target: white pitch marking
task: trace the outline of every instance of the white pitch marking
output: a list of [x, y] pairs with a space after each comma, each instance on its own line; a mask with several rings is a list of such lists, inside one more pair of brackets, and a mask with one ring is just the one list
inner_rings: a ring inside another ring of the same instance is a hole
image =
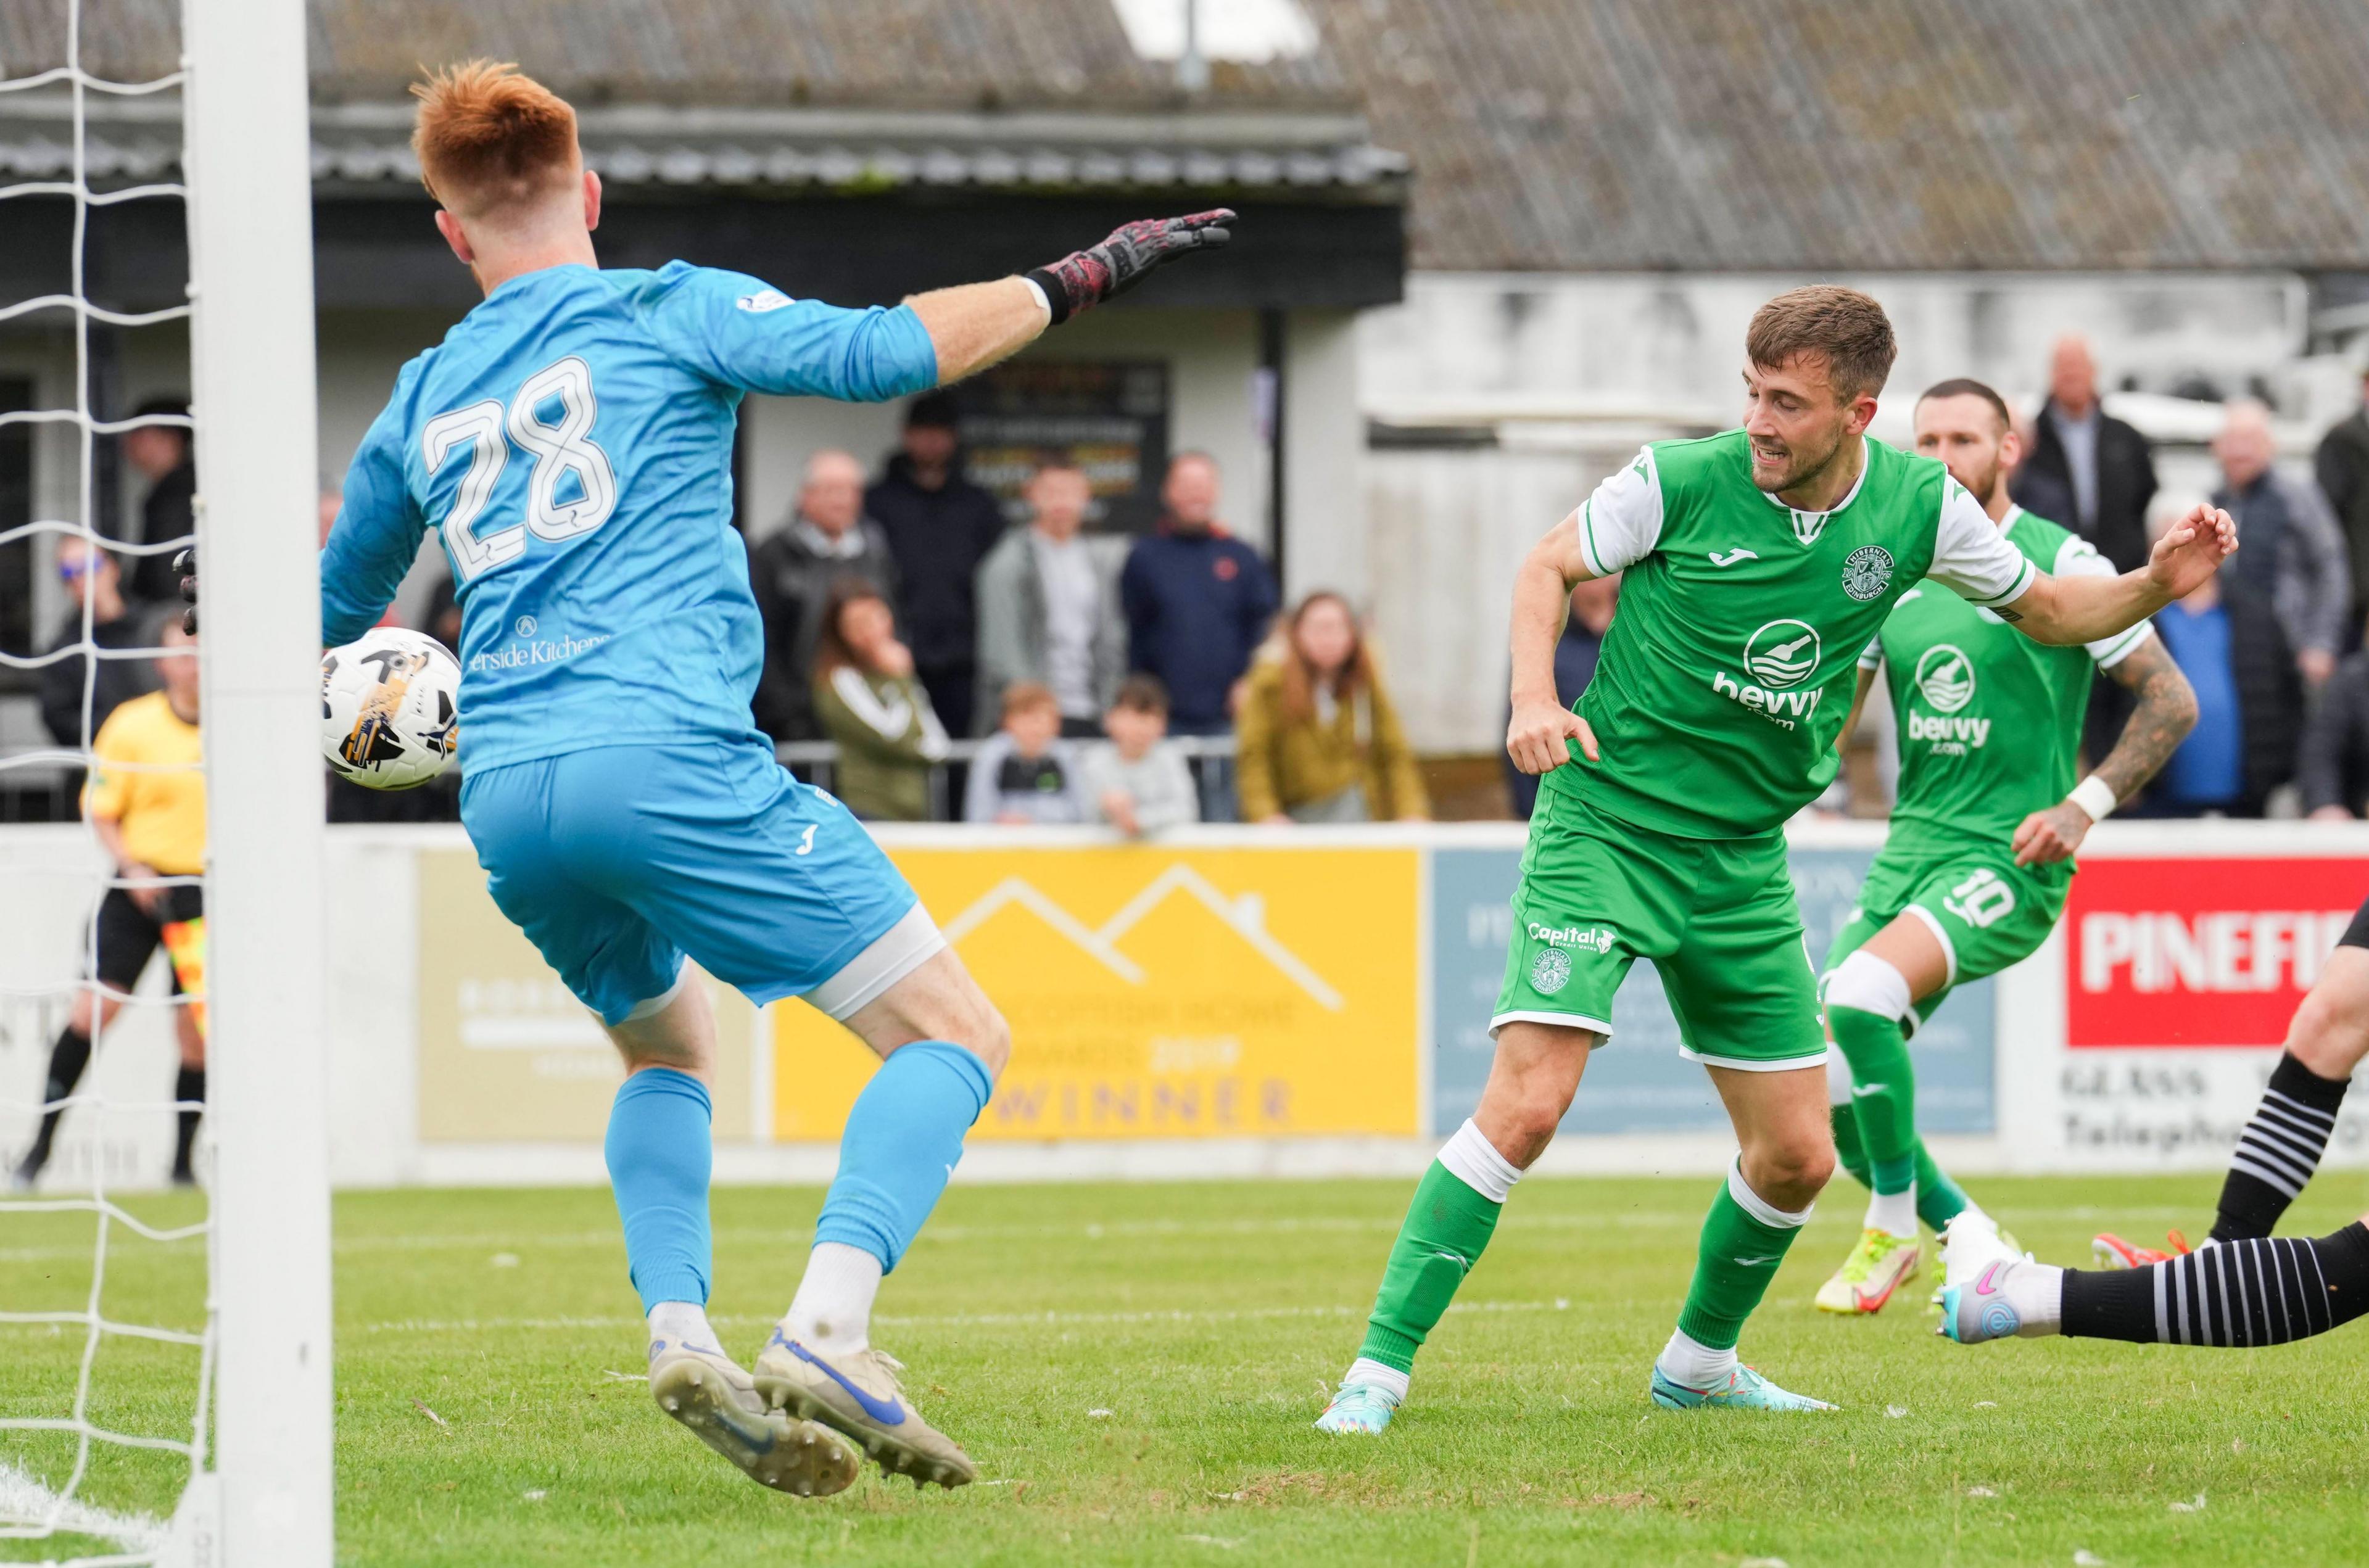
[[28, 1471], [0, 1459], [0, 1520], [18, 1524], [46, 1524], [56, 1530], [109, 1539], [134, 1551], [152, 1551], [163, 1543], [166, 1532], [165, 1523], [152, 1516], [119, 1514], [75, 1500], [62, 1498]]

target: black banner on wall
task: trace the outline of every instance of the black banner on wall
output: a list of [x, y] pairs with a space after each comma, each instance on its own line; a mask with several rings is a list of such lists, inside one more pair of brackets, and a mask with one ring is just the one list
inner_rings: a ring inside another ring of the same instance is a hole
[[1014, 521], [1025, 518], [1020, 493], [1028, 476], [1047, 459], [1060, 458], [1084, 470], [1096, 499], [1088, 526], [1105, 532], [1147, 532], [1158, 520], [1158, 489], [1170, 456], [1170, 368], [1160, 361], [1065, 362], [1021, 360], [997, 366], [959, 386], [960, 430], [968, 477], [999, 497]]

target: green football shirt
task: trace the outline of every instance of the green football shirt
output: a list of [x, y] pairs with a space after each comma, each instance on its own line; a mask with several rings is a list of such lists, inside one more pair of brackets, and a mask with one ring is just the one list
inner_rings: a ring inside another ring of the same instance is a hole
[[[1900, 778], [1888, 846], [1962, 848], [1970, 837], [2008, 841], [2028, 814], [2057, 804], [2073, 786], [2093, 670], [2112, 668], [2154, 634], [2151, 622], [2081, 647], [2036, 644], [1996, 615], [1951, 595], [1918, 587], [1904, 594], [1860, 659], [1861, 669], [1883, 668], [1899, 726]], [[2114, 576], [2095, 548], [2058, 525], [2016, 508], [1998, 527], [2003, 538], [2036, 566], [2057, 576]]]
[[1654, 443], [1598, 486], [1580, 510], [1580, 545], [1588, 568], [1599, 577], [1625, 571], [1620, 602], [1592, 682], [1575, 707], [1597, 736], [1602, 761], [1591, 765], [1573, 748], [1574, 765], [1551, 771], [1543, 787], [1572, 792], [1607, 815], [1671, 834], [1701, 838], [1751, 837], [1776, 828], [1825, 788], [1838, 768], [1834, 741], [1848, 715], [1858, 658], [1900, 598], [1928, 576], [1976, 604], [2004, 604], [2025, 593], [2038, 572], [1940, 464], [1866, 438], [1861, 478], [1830, 511], [1799, 512], [1752, 485], [1747, 436], [1739, 429], [1700, 440]]

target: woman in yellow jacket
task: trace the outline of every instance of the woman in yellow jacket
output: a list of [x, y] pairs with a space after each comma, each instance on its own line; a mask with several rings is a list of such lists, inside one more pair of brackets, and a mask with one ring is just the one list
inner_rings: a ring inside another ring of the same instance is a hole
[[1253, 822], [1347, 823], [1426, 819], [1429, 810], [1417, 766], [1349, 604], [1337, 593], [1320, 591], [1306, 596], [1289, 614], [1277, 649], [1263, 653], [1247, 678], [1236, 717], [1239, 787], [1242, 819]]

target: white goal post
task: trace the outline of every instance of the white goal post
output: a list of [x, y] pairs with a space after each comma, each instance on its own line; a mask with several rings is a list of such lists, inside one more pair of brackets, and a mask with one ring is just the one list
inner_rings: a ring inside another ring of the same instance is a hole
[[198, 471], [205, 760], [209, 776], [208, 1005], [217, 1048], [210, 1067], [215, 1164], [212, 1286], [219, 1346], [216, 1428], [217, 1534], [184, 1536], [193, 1568], [327, 1568], [333, 1561], [330, 1254], [324, 1051], [325, 987], [322, 767], [318, 748], [317, 461], [306, 26], [303, 0], [186, 0], [186, 175], [189, 191], [192, 399]]

